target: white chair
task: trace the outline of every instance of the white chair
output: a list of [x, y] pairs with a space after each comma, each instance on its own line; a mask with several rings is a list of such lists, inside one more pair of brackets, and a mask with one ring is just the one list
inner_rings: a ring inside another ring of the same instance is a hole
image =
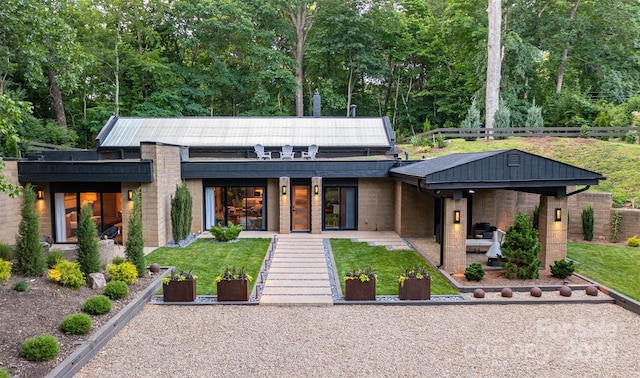
[[315, 157], [318, 151], [318, 146], [314, 144], [315, 145], [311, 145], [308, 147], [308, 151], [302, 151], [301, 155], [302, 159], [311, 159], [311, 160], [315, 159]]
[[294, 158], [294, 154], [293, 147], [290, 145], [284, 145], [280, 154], [280, 158], [283, 159], [289, 158], [289, 159], [293, 160]]
[[271, 152], [265, 152], [264, 148], [265, 147], [260, 144], [258, 144], [254, 146], [254, 148], [255, 152], [259, 160], [266, 159], [272, 160], [271, 159]]

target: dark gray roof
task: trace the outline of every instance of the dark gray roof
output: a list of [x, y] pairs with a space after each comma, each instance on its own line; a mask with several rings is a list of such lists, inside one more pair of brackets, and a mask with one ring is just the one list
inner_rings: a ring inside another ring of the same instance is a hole
[[471, 153], [458, 153], [426, 160], [404, 166], [391, 169], [390, 175], [429, 190], [444, 190], [495, 188], [515, 189], [539, 193], [558, 193], [563, 191], [566, 186], [589, 185], [597, 185], [599, 181], [606, 178], [600, 174], [554, 160], [515, 149], [498, 151]]
[[112, 116], [97, 137], [98, 145], [103, 148], [116, 147], [124, 148], [139, 147], [141, 142], [153, 142], [193, 147], [204, 147], [245, 148], [260, 144], [266, 147], [279, 147], [287, 144], [298, 147], [307, 146], [314, 144], [320, 147], [344, 148], [348, 147], [391, 148], [395, 143], [395, 136], [387, 117], [374, 118], [352, 117], [214, 117], [148, 118], [126, 117]]

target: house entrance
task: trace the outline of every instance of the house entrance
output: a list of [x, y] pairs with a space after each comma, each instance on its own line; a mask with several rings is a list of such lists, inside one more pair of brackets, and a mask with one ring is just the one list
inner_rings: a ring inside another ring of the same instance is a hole
[[291, 222], [292, 220], [291, 229], [293, 231], [310, 231], [310, 189], [309, 185], [292, 185], [292, 194], [291, 199], [292, 203], [291, 212]]

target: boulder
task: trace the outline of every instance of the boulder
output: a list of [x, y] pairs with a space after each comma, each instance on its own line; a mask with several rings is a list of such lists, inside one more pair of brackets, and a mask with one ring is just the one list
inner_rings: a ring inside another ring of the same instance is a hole
[[586, 289], [586, 294], [590, 296], [598, 296], [599, 290], [594, 286], [588, 286]]
[[541, 289], [537, 287], [534, 287], [530, 289], [530, 295], [534, 297], [541, 297], [542, 295], [542, 291]]
[[508, 288], [503, 288], [501, 291], [501, 293], [502, 297], [511, 298], [513, 295], [512, 289]]
[[101, 289], [105, 287], [106, 285], [106, 281], [105, 277], [103, 273], [90, 273], [88, 279], [88, 286], [92, 289]]
[[477, 288], [479, 289], [475, 289], [473, 294], [474, 296], [474, 298], [485, 298], [485, 293], [483, 289]]
[[566, 297], [570, 297], [572, 295], [572, 291], [570, 287], [566, 286], [562, 286], [559, 290], [559, 294], [562, 296]]

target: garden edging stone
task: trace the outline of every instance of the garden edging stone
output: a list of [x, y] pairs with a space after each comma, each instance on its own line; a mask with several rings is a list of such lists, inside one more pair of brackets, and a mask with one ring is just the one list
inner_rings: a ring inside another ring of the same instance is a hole
[[143, 309], [145, 305], [150, 299], [159, 289], [162, 285], [162, 279], [170, 273], [174, 267], [163, 267], [164, 271], [143, 291], [117, 314], [110, 319], [106, 324], [79, 346], [60, 364], [45, 376], [47, 378], [61, 378], [71, 377], [76, 373], [115, 335], [137, 314]]

